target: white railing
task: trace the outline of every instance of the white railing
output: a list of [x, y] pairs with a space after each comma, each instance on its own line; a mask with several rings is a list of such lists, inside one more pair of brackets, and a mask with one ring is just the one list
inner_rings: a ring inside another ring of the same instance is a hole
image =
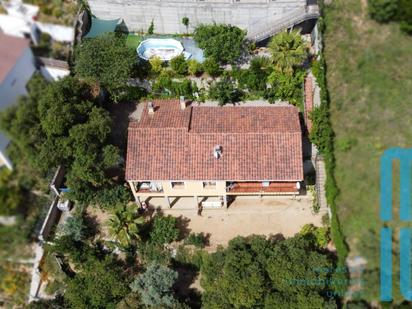
[[256, 25], [256, 30], [253, 30], [246, 36], [250, 39], [256, 41], [261, 41], [268, 38], [282, 30], [289, 28], [302, 22], [308, 20], [317, 18], [320, 16], [319, 7], [316, 5], [312, 5], [294, 10], [287, 14], [285, 14], [279, 19], [272, 21], [268, 21], [262, 22]]

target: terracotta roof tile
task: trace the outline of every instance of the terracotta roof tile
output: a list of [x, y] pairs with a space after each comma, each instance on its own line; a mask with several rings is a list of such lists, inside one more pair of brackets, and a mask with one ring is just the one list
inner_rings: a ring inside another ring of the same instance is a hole
[[[126, 179], [131, 180], [207, 180], [260, 181], [264, 180], [281, 181], [299, 181], [303, 179], [301, 131], [299, 122], [298, 111], [295, 107], [191, 107], [181, 110], [178, 101], [159, 102], [159, 109], [152, 115], [148, 115], [145, 108], [141, 121], [130, 125], [129, 130], [126, 169]], [[222, 156], [218, 160], [212, 155], [215, 145], [220, 145], [222, 149]], [[161, 114], [162, 106], [167, 115]]]

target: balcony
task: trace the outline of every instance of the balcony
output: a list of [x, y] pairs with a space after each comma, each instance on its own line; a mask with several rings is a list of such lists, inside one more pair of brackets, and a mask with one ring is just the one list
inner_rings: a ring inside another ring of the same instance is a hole
[[295, 194], [300, 191], [296, 188], [296, 182], [285, 183], [281, 183], [271, 182], [265, 184], [261, 182], [234, 182], [227, 186], [226, 190], [228, 194], [271, 194], [288, 194], [286, 193]]
[[152, 182], [142, 182], [135, 185], [136, 187], [136, 192], [139, 193], [162, 193], [163, 191], [161, 184]]

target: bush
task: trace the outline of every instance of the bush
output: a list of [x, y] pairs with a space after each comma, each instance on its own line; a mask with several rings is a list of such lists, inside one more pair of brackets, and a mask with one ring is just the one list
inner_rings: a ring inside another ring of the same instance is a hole
[[180, 55], [170, 60], [170, 64], [171, 68], [175, 71], [175, 73], [182, 76], [187, 74], [188, 70], [188, 65], [185, 59], [183, 54]]
[[13, 174], [8, 170], [3, 167], [0, 171], [0, 215], [4, 215], [7, 216], [16, 214], [19, 206], [21, 206], [23, 199], [23, 191], [20, 185], [13, 178]]
[[396, 0], [368, 0], [368, 12], [371, 18], [381, 23], [383, 23], [391, 21], [395, 16], [397, 12], [398, 5], [398, 1]]
[[251, 61], [250, 68], [246, 70], [234, 70], [233, 75], [237, 80], [241, 88], [246, 89], [251, 92], [256, 92], [262, 95], [266, 89], [267, 79], [269, 74], [269, 70], [268, 65], [269, 67], [268, 59], [263, 57], [254, 57]]
[[150, 35], [154, 33], [154, 21], [153, 18], [148, 29], [147, 33]]
[[204, 71], [209, 75], [212, 77], [216, 77], [220, 75], [222, 70], [221, 69], [219, 64], [212, 58], [208, 58], [204, 61], [203, 65]]
[[169, 265], [171, 261], [171, 252], [167, 249], [166, 249], [161, 245], [156, 244], [149, 242], [145, 242], [147, 243], [139, 243], [138, 246], [138, 255], [141, 260], [142, 263], [148, 265], [146, 264], [154, 263], [164, 265]]
[[202, 248], [205, 246], [206, 242], [206, 238], [204, 234], [202, 233], [190, 233], [186, 239], [185, 239], [184, 243], [188, 245], [193, 245], [198, 248]]
[[196, 85], [186, 78], [181, 81], [173, 81], [169, 71], [163, 71], [156, 80], [152, 86], [152, 93], [158, 96], [167, 97], [177, 97], [184, 96], [187, 98], [193, 98], [193, 93], [197, 91]]
[[235, 26], [220, 24], [213, 24], [211, 25], [201, 25], [196, 28], [194, 32], [194, 40], [198, 43], [199, 47], [203, 49], [206, 57], [211, 58], [222, 64], [235, 62], [245, 50], [245, 40], [246, 32]]
[[161, 245], [169, 243], [174, 241], [178, 239], [179, 235], [179, 230], [177, 227], [177, 221], [175, 217], [169, 216], [164, 217], [157, 215], [154, 219], [152, 227], [150, 234], [150, 239], [153, 244]]
[[299, 233], [299, 234], [304, 235], [311, 235], [315, 237], [317, 246], [323, 248], [327, 246], [330, 240], [329, 233], [329, 228], [327, 227], [317, 227], [312, 224], [308, 224], [304, 225]]
[[87, 231], [87, 227], [85, 226], [83, 217], [80, 215], [75, 215], [68, 218], [67, 219], [61, 227], [61, 231], [63, 235], [68, 236], [72, 238], [76, 241], [80, 241], [84, 239], [86, 236]]
[[160, 57], [154, 56], [149, 59], [150, 66], [150, 70], [152, 74], [156, 75], [160, 74], [163, 70], [164, 61], [159, 58]]
[[399, 2], [398, 7], [398, 11], [396, 19], [401, 21], [400, 24], [400, 29], [404, 32], [410, 35], [412, 34], [412, 2], [409, 0], [398, 0]]
[[203, 73], [203, 68], [202, 64], [195, 60], [195, 59], [191, 59], [187, 62], [188, 66], [188, 73], [191, 75], [199, 75]]
[[228, 103], [232, 103], [239, 102], [242, 98], [242, 93], [237, 88], [233, 81], [228, 77], [223, 77], [220, 81], [216, 82], [210, 87], [209, 92], [209, 96], [211, 99], [218, 100], [220, 106], [224, 105]]

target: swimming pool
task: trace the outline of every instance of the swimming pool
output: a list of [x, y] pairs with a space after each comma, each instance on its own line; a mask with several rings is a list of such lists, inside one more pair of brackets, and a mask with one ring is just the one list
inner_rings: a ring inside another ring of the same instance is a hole
[[146, 60], [148, 60], [153, 57], [158, 57], [164, 61], [168, 61], [175, 57], [180, 55], [180, 54], [184, 53], [184, 49], [181, 43], [174, 39], [163, 39], [152, 38], [142, 41], [137, 48], [137, 52], [140, 57]]

